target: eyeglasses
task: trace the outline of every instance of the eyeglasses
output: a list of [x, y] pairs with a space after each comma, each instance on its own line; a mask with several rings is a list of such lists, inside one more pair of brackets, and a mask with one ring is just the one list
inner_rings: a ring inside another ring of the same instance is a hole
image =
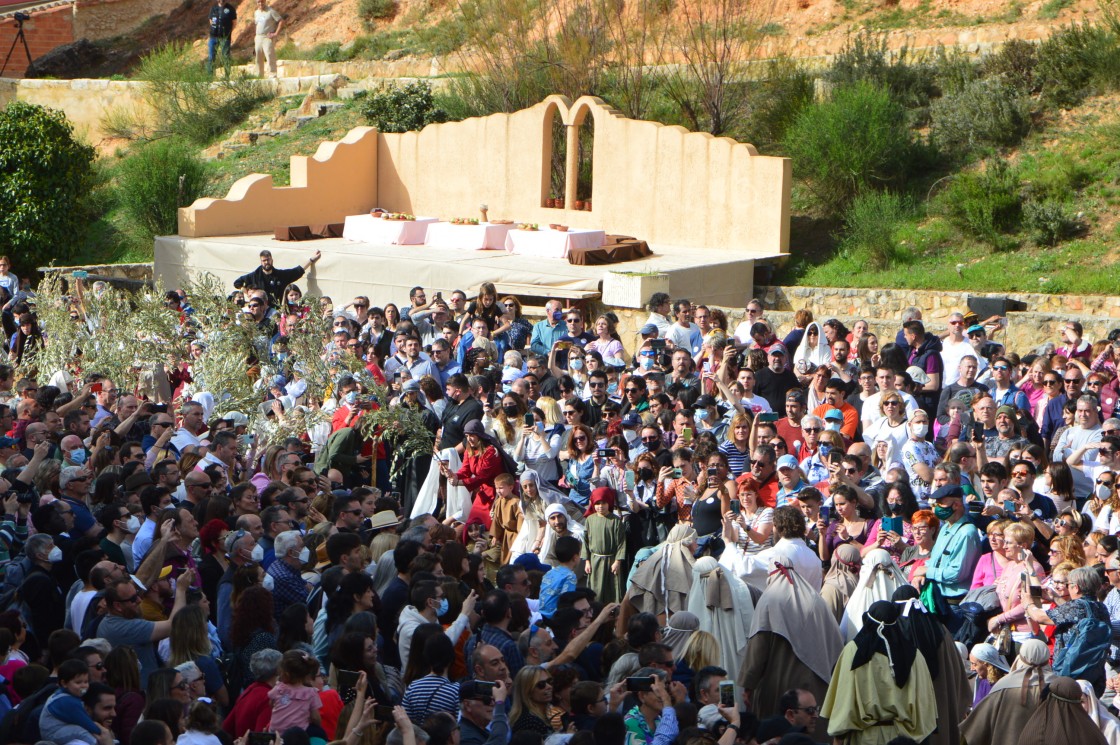
[[1030, 475], [1030, 471], [1020, 470], [1018, 471], [1013, 471], [1011, 475], [1019, 477], [1026, 477]]
[[576, 414], [577, 413], [573, 410], [564, 410], [563, 413], [564, 416], [572, 416]]
[[599, 381], [591, 381], [588, 383], [588, 387], [593, 388], [601, 388], [606, 387], [606, 383]]
[[539, 690], [543, 690], [552, 686], [552, 678], [548, 678], [539, 681], [535, 684], [535, 688]]
[[575, 436], [577, 437], [573, 437], [573, 441], [578, 442], [586, 442], [588, 437], [584, 436]]
[[882, 402], [883, 406], [899, 406], [901, 402], [896, 400], [888, 400]]
[[1058, 385], [1061, 381], [1054, 379], [1044, 379], [1043, 384], [1047, 386]]
[[847, 474], [855, 474], [857, 473], [857, 469], [855, 468], [843, 468], [843, 471]]
[[105, 666], [103, 662], [98, 662], [91, 666], [95, 669], [100, 670], [104, 670]]
[[183, 690], [188, 690], [190, 685], [187, 681], [180, 681], [179, 683], [172, 686], [172, 688]]
[[137, 604], [141, 602], [139, 595], [133, 595], [127, 598], [120, 598], [118, 602], [125, 603], [137, 603]]
[[964, 322], [959, 320], [957, 321], [948, 321], [949, 325], [954, 326], [963, 326]]
[[350, 510], [345, 510], [344, 512], [348, 514], [355, 515], [361, 515], [363, 510], [359, 509], [352, 509]]
[[808, 433], [818, 433], [822, 431], [822, 428], [816, 427], [806, 427], [802, 430]]
[[642, 437], [641, 440], [644, 443], [653, 443], [658, 442], [660, 438], [657, 436], [650, 437]]
[[792, 707], [796, 711], [804, 711], [811, 715], [816, 715], [819, 710], [819, 706], [813, 705], [815, 706], [801, 707]]
[[995, 371], [1009, 371], [1010, 367], [1006, 365], [997, 365], [992, 368]]
[[641, 392], [640, 389], [636, 388], [625, 388], [625, 393], [630, 394], [637, 394]]
[[1063, 378], [1063, 382], [1067, 384], [1074, 383], [1078, 383], [1082, 382], [1083, 378]]

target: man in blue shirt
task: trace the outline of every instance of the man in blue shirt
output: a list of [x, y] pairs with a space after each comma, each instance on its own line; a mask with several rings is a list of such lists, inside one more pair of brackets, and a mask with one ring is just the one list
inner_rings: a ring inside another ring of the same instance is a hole
[[560, 301], [554, 299], [547, 302], [545, 306], [545, 319], [534, 324], [530, 340], [530, 348], [534, 353], [547, 356], [555, 343], [564, 333], [566, 328], [561, 322], [563, 311]]
[[431, 362], [435, 372], [434, 377], [436, 377], [441, 389], [445, 388], [448, 380], [453, 375], [461, 371], [461, 365], [451, 357], [451, 346], [444, 338], [438, 338], [431, 343]]
[[466, 659], [470, 659], [476, 646], [480, 643], [491, 645], [500, 651], [507, 664], [510, 676], [515, 676], [525, 663], [516, 641], [507, 629], [512, 617], [509, 594], [502, 590], [492, 590], [483, 597], [481, 604], [481, 615], [484, 623], [478, 634], [473, 634], [468, 640], [464, 649]]
[[916, 569], [915, 577], [922, 577], [924, 581], [936, 582], [945, 600], [952, 604], [957, 604], [969, 590], [973, 573], [980, 556], [981, 541], [979, 532], [970, 519], [965, 508], [963, 491], [959, 485], [948, 484], [933, 492], [930, 500], [934, 505], [934, 513], [942, 523], [925, 568]]

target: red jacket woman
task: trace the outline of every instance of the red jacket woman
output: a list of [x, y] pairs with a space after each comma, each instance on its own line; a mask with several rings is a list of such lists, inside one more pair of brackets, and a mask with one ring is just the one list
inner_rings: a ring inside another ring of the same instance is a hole
[[487, 531], [491, 529], [491, 509], [495, 498], [494, 479], [506, 470], [496, 447], [486, 433], [480, 420], [473, 420], [464, 427], [465, 438], [463, 460], [460, 468], [453, 476], [448, 474], [451, 485], [461, 485], [471, 492], [473, 500], [472, 509], [467, 519], [478, 517]]

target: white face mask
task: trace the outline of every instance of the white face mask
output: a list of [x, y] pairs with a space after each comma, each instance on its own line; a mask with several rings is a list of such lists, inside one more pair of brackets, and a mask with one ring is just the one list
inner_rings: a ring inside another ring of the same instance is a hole
[[829, 421], [826, 425], [826, 431], [841, 432], [841, 423], [834, 421]]
[[126, 531], [131, 534], [136, 534], [140, 528], [141, 524], [138, 518], [134, 515], [129, 517], [126, 526]]
[[257, 544], [252, 550], [251, 557], [253, 561], [258, 563], [262, 561], [264, 557], [264, 550], [261, 545]]
[[915, 437], [921, 439], [925, 437], [928, 431], [928, 423], [916, 423], [912, 425], [911, 429]]
[[310, 551], [308, 547], [303, 547], [300, 552], [298, 558], [301, 564], [307, 563], [310, 557]]
[[63, 557], [60, 547], [54, 546], [49, 553], [47, 558], [50, 563], [57, 563], [61, 561]]
[[270, 591], [274, 590], [274, 581], [272, 575], [265, 574], [261, 584], [266, 589]]
[[632, 444], [639, 439], [638, 431], [627, 429], [623, 429], [623, 434], [628, 444]]
[[1098, 484], [1095, 488], [1095, 494], [1097, 498], [1102, 499], [1108, 499], [1111, 495], [1111, 491], [1108, 485], [1104, 484]]

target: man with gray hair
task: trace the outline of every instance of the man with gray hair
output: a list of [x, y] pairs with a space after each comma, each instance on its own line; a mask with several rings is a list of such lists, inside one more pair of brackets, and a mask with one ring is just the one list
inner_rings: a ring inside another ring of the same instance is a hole
[[181, 409], [181, 426], [171, 440], [171, 444], [177, 453], [182, 454], [188, 446], [198, 448], [203, 446], [199, 435], [207, 429], [204, 419], [204, 408], [200, 403], [192, 401], [183, 405]]
[[818, 483], [827, 479], [829, 474], [825, 457], [820, 451], [819, 446], [820, 433], [824, 430], [824, 421], [819, 417], [811, 414], [803, 417], [801, 421], [801, 430], [803, 434], [804, 448], [801, 453], [800, 467], [805, 474], [810, 484]]
[[230, 565], [219, 580], [217, 592], [217, 626], [219, 639], [225, 649], [233, 648], [229, 636], [232, 623], [232, 595], [234, 587], [234, 578], [237, 570], [252, 562], [253, 551], [257, 544], [253, 535], [245, 529], [240, 529], [234, 532], [230, 532], [225, 541], [224, 549]]
[[38, 639], [47, 639], [52, 632], [63, 627], [66, 612], [64, 591], [52, 574], [53, 565], [62, 560], [62, 552], [56, 545], [52, 536], [45, 533], [37, 533], [26, 541], [25, 550], [30, 566], [20, 586], [19, 596], [25, 599], [29, 612], [28, 627]]
[[[1098, 399], [1093, 395], [1085, 394], [1077, 398], [1073, 424], [1060, 435], [1054, 450], [1055, 459], [1068, 460], [1075, 452], [1079, 452], [1084, 456], [1090, 453], [1095, 455], [1103, 434], [1100, 422]], [[1072, 470], [1074, 483], [1074, 495], [1084, 495], [1091, 492], [1094, 485], [1087, 474], [1081, 469]]]
[[268, 568], [267, 576], [272, 577], [273, 583], [274, 617], [278, 620], [286, 608], [296, 603], [306, 603], [310, 588], [301, 575], [301, 568], [311, 560], [311, 552], [304, 544], [303, 538], [298, 530], [287, 530], [276, 536], [273, 543], [275, 559]]
[[90, 472], [83, 467], [71, 466], [61, 469], [59, 477], [60, 499], [70, 506], [73, 512], [74, 524], [70, 533], [74, 538], [84, 534], [94, 536], [100, 534], [101, 528], [86, 503], [92, 477]]

